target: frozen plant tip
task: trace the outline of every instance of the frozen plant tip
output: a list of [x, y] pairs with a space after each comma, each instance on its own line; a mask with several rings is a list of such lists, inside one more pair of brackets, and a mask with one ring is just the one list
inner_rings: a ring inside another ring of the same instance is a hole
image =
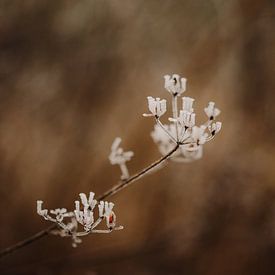
[[110, 163], [113, 165], [119, 165], [121, 170], [122, 176], [121, 174], [121, 179], [124, 180], [128, 178], [129, 178], [129, 174], [128, 169], [126, 165], [126, 162], [131, 160], [131, 159], [134, 154], [132, 151], [130, 151], [124, 152], [122, 148], [120, 147], [119, 146], [121, 142], [121, 138], [117, 137], [114, 141], [111, 147], [111, 152], [109, 156]]
[[[112, 202], [102, 201], [98, 202], [94, 198], [95, 193], [90, 192], [88, 197], [83, 193], [79, 193], [80, 201], [75, 201], [75, 211], [69, 212], [64, 208], [58, 208], [53, 210], [43, 209], [42, 208], [43, 201], [39, 200], [37, 202], [37, 213], [45, 219], [54, 223], [56, 223], [56, 229], [51, 231], [52, 234], [61, 236], [62, 237], [71, 237], [73, 247], [76, 247], [81, 241], [80, 237], [87, 235], [91, 233], [109, 233], [115, 230], [120, 230], [124, 228], [121, 226], [116, 226], [116, 216], [113, 210], [114, 205]], [[107, 229], [98, 229], [99, 224], [104, 220], [106, 220]], [[83, 226], [84, 231], [78, 231], [79, 225]], [[95, 209], [97, 205], [98, 210], [95, 216]]]
[[[163, 124], [160, 119], [160, 107], [156, 107], [160, 100], [152, 101], [152, 97], [148, 97], [148, 108], [155, 117], [155, 124], [154, 129], [151, 135], [154, 141], [158, 146], [161, 153], [165, 155], [178, 143], [179, 149], [171, 158], [171, 160], [185, 162], [196, 160], [202, 157], [203, 145], [207, 142], [213, 139], [216, 134], [221, 130], [222, 122], [215, 122], [216, 117], [220, 114], [220, 110], [215, 107], [215, 103], [211, 101], [204, 110], [208, 118], [208, 120], [203, 124], [199, 126], [195, 126], [196, 120], [195, 122], [196, 115], [193, 108], [194, 99], [189, 97], [182, 97], [182, 108], [178, 109], [177, 99], [182, 93], [186, 91], [186, 79], [176, 74], [171, 75], [173, 76], [166, 75], [164, 76], [165, 82], [164, 87], [172, 96], [172, 116], [168, 120], [172, 123]], [[166, 100], [165, 102], [165, 112], [166, 110]]]
[[157, 118], [161, 117], [166, 111], [166, 100], [160, 100], [160, 98], [153, 99], [155, 98], [151, 97], [147, 97], [148, 101], [149, 112], [150, 110], [151, 114], [143, 114], [144, 117], [155, 116]]
[[[53, 225], [16, 244], [5, 249], [0, 252], [0, 257], [8, 254], [33, 242], [50, 233], [64, 237], [72, 237], [72, 246], [76, 247], [82, 241], [81, 237], [85, 236], [91, 233], [109, 233], [115, 230], [120, 230], [124, 227], [116, 225], [117, 218], [114, 212], [114, 203], [105, 201], [106, 198], [118, 193], [123, 189], [147, 175], [161, 168], [166, 164], [168, 159], [180, 162], [190, 162], [201, 158], [203, 154], [203, 148], [205, 144], [214, 138], [221, 129], [223, 123], [215, 121], [221, 111], [216, 107], [214, 102], [210, 101], [208, 105], [204, 110], [207, 117], [207, 121], [200, 125], [196, 125], [196, 116], [193, 105], [195, 100], [190, 97], [182, 96], [181, 107], [179, 107], [178, 100], [186, 90], [186, 86], [187, 80], [176, 74], [164, 76], [164, 88], [168, 91], [171, 96], [171, 114], [166, 125], [159, 119], [167, 112], [167, 100], [158, 98], [147, 97], [149, 113], [143, 115], [146, 117], [153, 117], [155, 124], [151, 136], [161, 152], [162, 156], [157, 160], [133, 175], [130, 176], [126, 164], [133, 156], [133, 152], [129, 151], [125, 152], [120, 146], [121, 138], [116, 138], [111, 147], [111, 151], [109, 158], [112, 165], [119, 165], [121, 172], [121, 180], [95, 200], [95, 193], [91, 192], [87, 195], [83, 193], [79, 194], [80, 200], [75, 201], [75, 210], [69, 211], [65, 208], [60, 208], [49, 210], [43, 208], [43, 201], [37, 200], [37, 213], [45, 219], [53, 223]], [[104, 228], [99, 228], [102, 223], [106, 224]]]
[[175, 96], [180, 96], [186, 89], [186, 81], [188, 81], [184, 78], [182, 78], [177, 74], [173, 74], [172, 76], [168, 75], [166, 75], [164, 76], [165, 82], [165, 89], [170, 93]]

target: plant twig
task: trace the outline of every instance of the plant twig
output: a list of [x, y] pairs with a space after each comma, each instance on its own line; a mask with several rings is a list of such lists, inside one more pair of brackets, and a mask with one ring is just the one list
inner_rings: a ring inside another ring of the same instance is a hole
[[167, 154], [161, 158], [142, 170], [134, 175], [125, 180], [122, 181], [118, 184], [114, 186], [114, 187], [107, 191], [102, 195], [97, 198], [97, 200], [102, 200], [115, 194], [131, 184], [143, 176], [147, 174], [150, 170], [154, 168], [163, 162], [167, 159], [179, 148], [179, 144], [175, 144], [177, 145]]
[[40, 231], [33, 235], [28, 238], [24, 239], [25, 240], [20, 241], [14, 245], [11, 246], [4, 249], [0, 252], [0, 258], [13, 252], [34, 242], [48, 235], [49, 235], [50, 231], [51, 231], [57, 227], [57, 226], [58, 225], [54, 224], [45, 229]]
[[[167, 154], [144, 169], [125, 180], [120, 181], [118, 184], [113, 187], [97, 198], [98, 201], [102, 200], [108, 197], [112, 196], [139, 179], [149, 173], [152, 169], [156, 167], [172, 156], [173, 153], [176, 152], [179, 147], [180, 143], [177, 143], [175, 147]], [[0, 258], [1, 258], [11, 253], [32, 243], [40, 239], [49, 235], [51, 231], [57, 227], [57, 226], [58, 225], [54, 224], [49, 227], [43, 230], [38, 232], [30, 237], [0, 251]]]

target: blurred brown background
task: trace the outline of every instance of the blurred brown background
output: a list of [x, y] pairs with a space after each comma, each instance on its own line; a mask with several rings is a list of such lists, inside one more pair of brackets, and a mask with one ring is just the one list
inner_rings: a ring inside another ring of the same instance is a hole
[[115, 203], [119, 223], [125, 226], [125, 230], [106, 235], [91, 235], [76, 249], [71, 248], [70, 240], [52, 236], [39, 241], [1, 260], [0, 274], [182, 274], [186, 275], [257, 274], [275, 274], [275, 150], [274, 146], [275, 128], [274, 87], [275, 43], [275, 2], [255, 0], [210, 1], [200, 0], [134, 0], [130, 1], [108, 0], [18, 1], [0, 0], [0, 140], [1, 248], [8, 246], [46, 227], [48, 223], [36, 215], [36, 199], [43, 199], [47, 208], [64, 207], [71, 208], [79, 192], [95, 191], [97, 195], [111, 187], [119, 177], [119, 169], [110, 165], [108, 159], [110, 145], [116, 136], [123, 137], [123, 148], [134, 150], [135, 156], [129, 166], [132, 174], [159, 157], [158, 149], [149, 136], [154, 122], [141, 116], [147, 109], [146, 95], [169, 98], [163, 87], [163, 74], [179, 73], [189, 79], [186, 95], [196, 98], [196, 111], [202, 122], [204, 106], [212, 99], [223, 110], [219, 119], [224, 123], [222, 131], [213, 142], [206, 145], [203, 159], [190, 164], [170, 164], [162, 170], [145, 178], [112, 198]]

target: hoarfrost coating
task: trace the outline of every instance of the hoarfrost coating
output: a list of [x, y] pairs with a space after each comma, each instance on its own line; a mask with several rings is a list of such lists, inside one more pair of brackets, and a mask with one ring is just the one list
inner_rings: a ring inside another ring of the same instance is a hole
[[[134, 175], [130, 177], [126, 163], [131, 160], [134, 154], [132, 151], [125, 151], [120, 146], [122, 138], [116, 137], [112, 144], [109, 159], [112, 165], [119, 165], [121, 172], [121, 179], [118, 184], [114, 186], [102, 195], [99, 203], [95, 198], [95, 194], [91, 191], [88, 196], [84, 193], [79, 193], [80, 201], [75, 201], [75, 207], [74, 211], [69, 212], [64, 208], [59, 208], [51, 210], [43, 209], [43, 201], [37, 200], [37, 213], [45, 219], [56, 224], [56, 229], [49, 231], [53, 234], [63, 237], [72, 237], [72, 246], [76, 247], [82, 241], [80, 237], [93, 233], [109, 233], [115, 230], [122, 230], [123, 226], [116, 226], [117, 219], [114, 210], [114, 203], [102, 200], [120, 191], [127, 186], [138, 179], [164, 166], [164, 162], [168, 159], [178, 162], [190, 162], [201, 158], [203, 154], [203, 146], [208, 142], [214, 138], [221, 129], [222, 123], [214, 120], [220, 113], [214, 102], [210, 101], [204, 111], [207, 117], [206, 122], [200, 125], [196, 125], [196, 115], [193, 107], [195, 99], [188, 97], [182, 97], [182, 108], [179, 109], [177, 100], [182, 94], [186, 92], [186, 78], [182, 78], [177, 74], [163, 76], [165, 80], [164, 86], [171, 96], [171, 117], [168, 118], [168, 123], [164, 125], [160, 119], [167, 111], [167, 100], [159, 98], [147, 97], [149, 114], [142, 114], [146, 117], [153, 117], [155, 121], [154, 129], [151, 133], [151, 137], [158, 147], [163, 157], [158, 160]], [[98, 229], [99, 224], [105, 219], [107, 229]], [[84, 230], [79, 231], [79, 224]]]
[[[193, 106], [195, 100], [190, 97], [182, 97], [182, 108], [179, 110], [177, 99], [182, 93], [186, 92], [186, 78], [182, 78], [177, 74], [163, 76], [165, 80], [164, 87], [172, 96], [171, 103], [172, 115], [169, 119], [167, 124], [163, 124], [160, 118], [163, 113], [161, 107], [156, 105], [161, 103], [159, 99], [153, 101], [152, 97], [148, 96], [148, 108], [152, 115], [145, 114], [144, 116], [154, 116], [156, 124], [155, 124], [154, 129], [151, 135], [155, 143], [157, 144], [162, 155], [166, 154], [170, 151], [174, 144], [179, 144], [180, 148], [171, 158], [171, 160], [185, 162], [189, 162], [201, 158], [203, 154], [203, 145], [214, 138], [215, 135], [221, 130], [222, 124], [221, 122], [215, 122], [216, 117], [222, 112], [216, 107], [213, 101], [209, 102], [207, 107], [203, 108], [208, 119], [204, 124], [197, 126], [195, 125], [196, 121], [196, 115]], [[166, 101], [165, 102], [165, 110], [167, 110]]]

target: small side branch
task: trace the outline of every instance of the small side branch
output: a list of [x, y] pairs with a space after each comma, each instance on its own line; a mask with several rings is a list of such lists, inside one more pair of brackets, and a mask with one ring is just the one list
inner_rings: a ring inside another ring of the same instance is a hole
[[[97, 198], [98, 201], [103, 200], [106, 198], [111, 196], [119, 192], [123, 189], [139, 179], [147, 174], [154, 168], [161, 164], [170, 157], [171, 157], [174, 152], [176, 152], [179, 147], [179, 144], [176, 144], [176, 145], [169, 153], [153, 163], [139, 172], [125, 180], [121, 181], [120, 183], [116, 185], [112, 188], [107, 191], [102, 195]], [[49, 235], [51, 231], [57, 228], [57, 224], [54, 224], [49, 227], [33, 235], [26, 239], [19, 242], [14, 245], [4, 249], [0, 252], [0, 258], [1, 258], [11, 253], [32, 243]]]

